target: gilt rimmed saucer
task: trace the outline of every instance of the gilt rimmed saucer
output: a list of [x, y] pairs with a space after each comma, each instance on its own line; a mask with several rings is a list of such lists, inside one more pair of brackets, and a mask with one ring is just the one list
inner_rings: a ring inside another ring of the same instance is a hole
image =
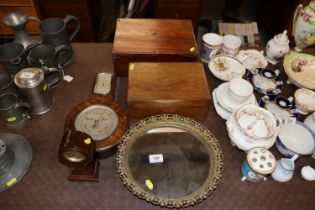
[[234, 78], [242, 78], [246, 71], [246, 69], [239, 60], [234, 57], [226, 55], [217, 55], [210, 60], [208, 64], [209, 69], [214, 76], [219, 79], [225, 81], [229, 81]]

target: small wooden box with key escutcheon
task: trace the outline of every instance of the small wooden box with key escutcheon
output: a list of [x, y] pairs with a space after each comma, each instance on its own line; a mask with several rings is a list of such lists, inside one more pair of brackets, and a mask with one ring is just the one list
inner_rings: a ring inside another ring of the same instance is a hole
[[210, 95], [207, 81], [203, 66], [201, 63], [193, 62], [177, 62], [151, 63], [140, 62], [136, 63], [130, 63], [129, 69], [128, 86], [128, 95], [127, 99], [128, 107], [128, 119], [134, 122], [143, 118], [153, 115], [166, 113], [171, 114], [177, 114], [195, 119], [195, 120], [202, 121], [207, 117], [210, 104]]
[[112, 54], [113, 58], [115, 72], [117, 76], [128, 76], [128, 66], [129, 62], [166, 62], [173, 61], [171, 62], [186, 61], [196, 61], [198, 53], [192, 24], [190, 20], [150, 19], [118, 19], [117, 24]]

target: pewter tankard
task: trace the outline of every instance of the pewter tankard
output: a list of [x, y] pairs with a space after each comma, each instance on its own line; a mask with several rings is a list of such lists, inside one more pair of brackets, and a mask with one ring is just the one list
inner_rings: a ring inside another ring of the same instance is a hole
[[44, 73], [41, 69], [37, 68], [26, 68], [17, 73], [14, 78], [14, 81], [18, 88], [21, 94], [25, 99], [30, 106], [30, 110], [31, 114], [38, 115], [44, 114], [49, 111], [52, 107], [54, 102], [50, 89], [50, 85], [46, 82], [44, 77]]

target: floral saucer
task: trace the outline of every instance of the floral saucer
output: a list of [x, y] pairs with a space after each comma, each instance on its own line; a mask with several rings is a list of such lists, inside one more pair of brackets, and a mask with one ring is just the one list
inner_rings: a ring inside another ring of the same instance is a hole
[[268, 64], [267, 60], [266, 59], [263, 54], [263, 51], [260, 52], [260, 51], [254, 49], [251, 49], [247, 50], [240, 50], [236, 57], [239, 59], [246, 68], [247, 69], [265, 68]]
[[234, 57], [226, 55], [217, 55], [209, 61], [208, 65], [209, 69], [214, 76], [219, 79], [225, 81], [229, 81], [234, 78], [242, 78], [246, 71], [245, 67], [242, 64], [239, 60]]
[[229, 92], [229, 82], [225, 82], [218, 86], [216, 90], [216, 96], [218, 103], [219, 104], [226, 110], [230, 112], [233, 112], [241, 106], [245, 104], [257, 104], [257, 102], [254, 94], [253, 94], [246, 100], [241, 102], [239, 101], [234, 100], [230, 95]]
[[232, 112], [230, 112], [220, 105], [218, 102], [216, 95], [217, 88], [213, 90], [212, 95], [214, 106], [217, 113], [220, 117], [226, 120], [230, 117], [231, 113]]
[[256, 91], [257, 91], [266, 95], [276, 95], [280, 93], [283, 86], [283, 82], [280, 78], [279, 73], [280, 75], [280, 71], [278, 70], [273, 71], [273, 70], [265, 68], [259, 68], [255, 69], [252, 69], [248, 71], [247, 78], [251, 83]]
[[295, 106], [294, 99], [295, 98], [291, 97], [287, 98], [283, 96], [269, 95], [265, 95], [260, 99], [259, 104], [260, 107], [264, 108], [272, 113], [278, 118], [282, 120], [294, 117], [297, 118], [299, 114], [298, 115], [298, 111]]

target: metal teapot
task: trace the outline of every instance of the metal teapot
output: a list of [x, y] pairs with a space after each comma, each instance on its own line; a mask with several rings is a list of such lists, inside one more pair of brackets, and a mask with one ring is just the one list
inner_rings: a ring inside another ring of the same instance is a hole
[[298, 5], [298, 6], [295, 11], [294, 18], [293, 16], [292, 35], [294, 36], [295, 42], [295, 46], [296, 44], [295, 50], [299, 52], [303, 50], [303, 49], [312, 45], [315, 44], [315, 1], [311, 1], [308, 6], [307, 5], [304, 9], [302, 4]]

